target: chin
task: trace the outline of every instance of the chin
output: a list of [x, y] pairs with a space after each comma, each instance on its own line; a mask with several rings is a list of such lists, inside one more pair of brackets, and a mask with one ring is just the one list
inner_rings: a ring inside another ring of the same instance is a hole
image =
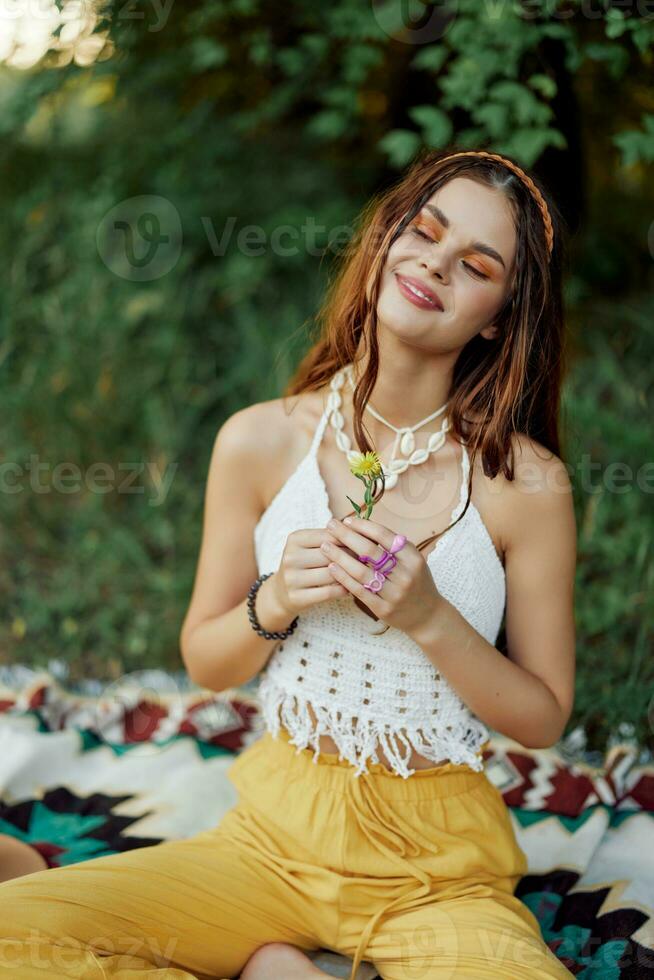
[[378, 302], [377, 313], [379, 322], [385, 324], [394, 334], [404, 336], [407, 340], [411, 338], [417, 339], [422, 336], [427, 338], [436, 336], [442, 326], [442, 321], [436, 318], [436, 314], [442, 318], [442, 311], [424, 311], [414, 307], [402, 298], [398, 300], [389, 297], [387, 300]]
[[384, 326], [385, 333], [392, 337], [396, 345], [401, 345], [408, 350], [413, 350], [424, 356], [428, 356], [442, 352], [440, 346], [434, 343], [435, 339], [432, 331], [416, 333], [415, 329], [411, 331], [407, 330], [395, 329], [394, 327]]

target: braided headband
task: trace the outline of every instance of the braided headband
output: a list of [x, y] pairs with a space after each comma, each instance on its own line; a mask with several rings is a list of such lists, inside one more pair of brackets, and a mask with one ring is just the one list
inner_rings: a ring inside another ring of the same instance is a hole
[[514, 172], [524, 183], [532, 195], [542, 215], [549, 258], [552, 252], [554, 234], [550, 215], [545, 201], [533, 181], [524, 171], [511, 161], [498, 154], [482, 151], [462, 151], [451, 154], [438, 161], [439, 164], [456, 157], [463, 156], [480, 156], [499, 161]]

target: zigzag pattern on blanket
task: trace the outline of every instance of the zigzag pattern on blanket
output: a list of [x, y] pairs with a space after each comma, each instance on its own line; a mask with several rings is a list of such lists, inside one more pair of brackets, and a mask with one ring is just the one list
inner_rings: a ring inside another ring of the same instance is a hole
[[[260, 736], [264, 728], [256, 690], [232, 690], [218, 694], [189, 687], [169, 674], [149, 671], [126, 676], [93, 694], [68, 691], [48, 672], [22, 673], [20, 684], [0, 684], [0, 829], [33, 845], [53, 867], [194, 834], [214, 826], [235, 800], [226, 772], [238, 752]], [[572, 973], [621, 978], [654, 978], [654, 849], [650, 847], [654, 826], [654, 761], [625, 738], [612, 746], [600, 761], [586, 756], [577, 731], [554, 749], [530, 750], [494, 733], [484, 757], [486, 773], [502, 793], [530, 867], [515, 892], [538, 918], [546, 942]], [[348, 975], [346, 958], [323, 952], [331, 969]]]

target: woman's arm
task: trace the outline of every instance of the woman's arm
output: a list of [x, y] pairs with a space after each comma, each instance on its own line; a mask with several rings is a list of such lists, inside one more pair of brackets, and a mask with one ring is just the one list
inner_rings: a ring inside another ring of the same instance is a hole
[[[203, 621], [181, 640], [181, 653], [190, 678], [195, 684], [217, 692], [246, 684], [264, 668], [277, 642], [262, 637], [253, 630], [248, 617], [247, 600], [245, 599], [226, 613]], [[269, 631], [283, 631], [291, 622], [288, 614], [278, 609], [272, 591], [272, 578], [261, 585], [256, 597], [256, 610], [260, 623]]]
[[[193, 592], [180, 635], [181, 656], [192, 682], [217, 692], [243, 684], [259, 673], [272, 653], [276, 643], [258, 635], [248, 620], [247, 593], [258, 573], [253, 547], [253, 529], [263, 508], [256, 477], [265, 461], [262, 457], [261, 431], [270, 432], [270, 420], [264, 425], [262, 402], [233, 414], [223, 425], [215, 438], [206, 486], [203, 532]], [[293, 618], [278, 607], [273, 591], [274, 575], [261, 585], [256, 598], [256, 611], [260, 622], [269, 631], [284, 630]]]
[[546, 449], [521, 436], [515, 482], [508, 483], [501, 509], [505, 515], [506, 629], [508, 659], [482, 637], [446, 599], [440, 597], [427, 624], [413, 638], [462, 699], [481, 720], [495, 730], [530, 748], [548, 747], [560, 739], [571, 713], [574, 699], [575, 648], [574, 589], [576, 561], [576, 531], [571, 484], [565, 465], [556, 455], [544, 460]]

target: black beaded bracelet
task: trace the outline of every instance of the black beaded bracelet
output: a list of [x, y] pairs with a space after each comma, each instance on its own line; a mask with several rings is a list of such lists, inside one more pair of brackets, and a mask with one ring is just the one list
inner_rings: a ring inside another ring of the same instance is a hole
[[284, 639], [290, 635], [295, 631], [299, 618], [297, 615], [290, 625], [283, 631], [267, 631], [262, 627], [257, 618], [255, 610], [255, 598], [258, 590], [262, 583], [274, 573], [270, 572], [259, 576], [249, 589], [247, 601], [248, 611], [248, 617], [252, 626], [256, 633], [267, 639]]

